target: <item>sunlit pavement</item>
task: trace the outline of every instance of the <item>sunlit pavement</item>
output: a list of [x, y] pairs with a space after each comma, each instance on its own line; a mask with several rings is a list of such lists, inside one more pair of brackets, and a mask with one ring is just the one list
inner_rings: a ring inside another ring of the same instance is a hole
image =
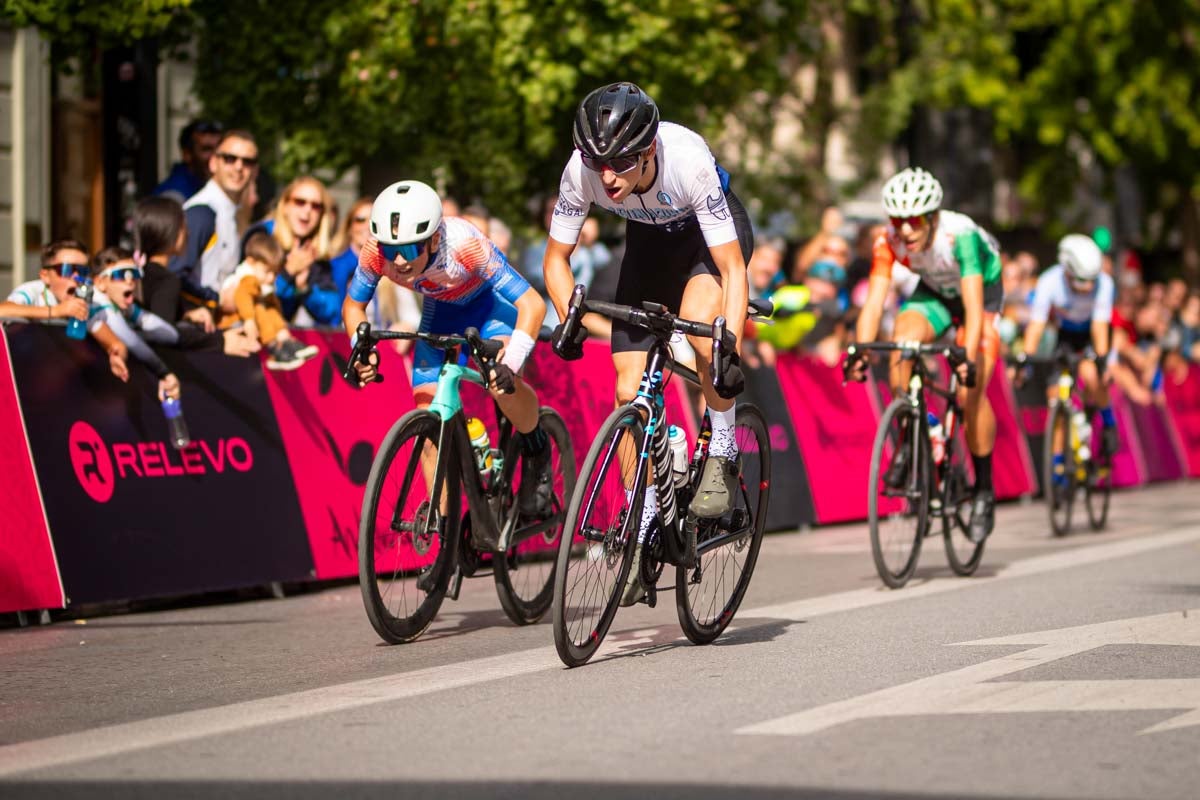
[[515, 629], [500, 611], [490, 577], [470, 581], [420, 642], [402, 647], [382, 647], [366, 620], [356, 585], [287, 598], [115, 616], [0, 633], [0, 796], [276, 797], [724, 797], [1022, 796], [1027, 797], [1196, 797], [1200, 776], [1200, 495], [1196, 484], [1173, 484], [1115, 496], [1108, 531], [1051, 539], [1042, 504], [1004, 504], [978, 576], [953, 577], [938, 539], [928, 539], [916, 577], [901, 591], [880, 588], [863, 524], [767, 537], [753, 584], [732, 629], [713, 646], [695, 647], [682, 640], [670, 591], [656, 608], [621, 609], [602, 654], [586, 667], [566, 671], [557, 660], [548, 623]]

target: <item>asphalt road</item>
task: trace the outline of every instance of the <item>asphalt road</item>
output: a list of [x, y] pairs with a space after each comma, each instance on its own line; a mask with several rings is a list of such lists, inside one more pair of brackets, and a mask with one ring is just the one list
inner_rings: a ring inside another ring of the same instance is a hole
[[882, 589], [871, 564], [864, 524], [767, 537], [749, 593], [732, 628], [713, 646], [693, 647], [681, 637], [669, 593], [657, 608], [621, 609], [602, 654], [586, 667], [566, 671], [556, 657], [548, 624], [515, 629], [500, 611], [490, 578], [470, 581], [420, 642], [400, 647], [381, 646], [365, 617], [356, 585], [293, 597], [108, 617], [0, 633], [0, 797], [604, 797], [608, 798], [965, 797], [1194, 798], [1200, 795], [1200, 495], [1197, 484], [1176, 484], [1115, 496], [1108, 532], [1050, 539], [1042, 505], [1003, 505], [979, 575], [968, 580], [951, 575], [937, 541], [925, 549], [917, 577], [902, 591]]

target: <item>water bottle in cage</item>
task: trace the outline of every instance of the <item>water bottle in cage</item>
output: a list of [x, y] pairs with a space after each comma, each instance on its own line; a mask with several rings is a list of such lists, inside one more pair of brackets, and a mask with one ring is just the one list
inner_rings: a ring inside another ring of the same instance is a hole
[[687, 483], [688, 475], [688, 459], [686, 435], [682, 428], [673, 425], [668, 428], [668, 438], [671, 451], [673, 479], [676, 487], [680, 488]]
[[934, 413], [930, 411], [928, 414], [929, 438], [930, 438], [932, 459], [935, 464], [940, 464], [943, 460], [945, 456], [945, 433], [942, 423]]

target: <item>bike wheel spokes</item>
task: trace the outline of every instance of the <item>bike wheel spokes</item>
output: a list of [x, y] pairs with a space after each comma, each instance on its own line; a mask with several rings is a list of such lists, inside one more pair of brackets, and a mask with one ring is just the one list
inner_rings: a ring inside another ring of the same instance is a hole
[[1076, 485], [1074, 456], [1070, 438], [1070, 409], [1060, 401], [1051, 406], [1045, 435], [1044, 486], [1052, 531], [1055, 536], [1062, 536], [1069, 532]]
[[[906, 397], [894, 399], [883, 414], [873, 447], [868, 490], [868, 515], [873, 558], [880, 578], [891, 588], [899, 588], [909, 580], [917, 564], [922, 540], [927, 528], [929, 507], [928, 442], [916, 411]], [[896, 448], [907, 448], [907, 467], [896, 486], [888, 486], [884, 479], [892, 464]]]
[[[968, 534], [973, 493], [968, 482], [965, 464], [966, 447], [955, 446], [952, 451], [950, 463], [945, 466], [945, 483], [943, 487], [942, 501], [944, 505], [943, 526], [944, 545], [950, 566], [957, 575], [966, 576], [973, 574], [977, 569], [981, 561], [986, 541], [976, 543], [971, 540]], [[959, 445], [965, 444], [960, 437]]]
[[698, 566], [678, 568], [676, 584], [677, 611], [684, 634], [694, 643], [705, 644], [715, 640], [732, 620], [747, 590], [754, 570], [764, 528], [770, 488], [770, 444], [765, 422], [756, 408], [747, 404], [738, 404], [735, 425], [735, 437], [739, 453], [739, 490], [729, 513], [719, 520], [700, 524], [697, 531]]
[[400, 420], [387, 435], [370, 472], [360, 525], [359, 558], [360, 586], [369, 620], [381, 638], [390, 643], [403, 643], [416, 638], [428, 627], [444, 597], [448, 567], [454, 552], [450, 537], [457, 528], [458, 500], [456, 474], [452, 468], [439, 478], [434, 477], [439, 458], [438, 437], [441, 421], [427, 413], [415, 412]]
[[551, 409], [543, 408], [541, 412], [541, 425], [548, 435], [553, 481], [549, 513], [538, 519], [520, 519], [514, 531], [514, 545], [502, 556], [498, 556], [494, 575], [500, 602], [509, 618], [517, 624], [531, 624], [538, 621], [552, 604], [556, 556], [565, 521], [567, 505], [574, 490], [576, 474], [574, 451], [569, 434], [561, 417]]
[[572, 498], [558, 552], [554, 589], [554, 629], [556, 646], [563, 662], [573, 667], [586, 662], [599, 646], [615, 614], [621, 591], [630, 568], [629, 556], [635, 544], [641, 502], [628, 500], [623, 465], [636, 462], [642, 431], [641, 418], [636, 410], [627, 407], [615, 410], [602, 428], [586, 459]]

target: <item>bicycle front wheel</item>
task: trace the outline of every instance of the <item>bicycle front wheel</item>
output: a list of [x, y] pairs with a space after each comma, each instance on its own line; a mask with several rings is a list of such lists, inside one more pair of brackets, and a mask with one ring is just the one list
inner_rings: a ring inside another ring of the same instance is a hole
[[974, 489], [968, 484], [965, 462], [965, 448], [954, 447], [950, 457], [951, 461], [945, 467], [945, 482], [942, 488], [941, 499], [942, 503], [944, 548], [951, 568], [957, 575], [968, 576], [974, 573], [981, 562], [986, 540], [976, 543], [969, 538], [969, 526]]
[[[1044, 471], [1043, 484], [1052, 531], [1055, 536], [1065, 536], [1070, 528], [1076, 483], [1074, 456], [1070, 438], [1070, 408], [1062, 402], [1054, 402], [1050, 408], [1045, 435], [1043, 467]], [[1062, 455], [1061, 473], [1056, 473], [1055, 455]], [[1055, 442], [1056, 437], [1060, 443], [1056, 452]]]
[[535, 624], [549, 609], [552, 603], [556, 555], [565, 520], [566, 508], [574, 490], [576, 473], [573, 445], [562, 418], [552, 408], [544, 407], [540, 409], [540, 423], [549, 440], [552, 473], [554, 477], [553, 492], [548, 516], [543, 520], [520, 520], [514, 544], [503, 554], [496, 554], [493, 574], [500, 603], [509, 619], [519, 625]]
[[372, 466], [366, 487], [359, 532], [359, 582], [368, 618], [379, 636], [390, 644], [408, 643], [421, 635], [429, 626], [443, 601], [457, 551], [459, 508], [459, 476], [450, 441], [438, 447], [442, 421], [429, 411], [415, 410], [402, 417], [387, 434]]
[[[886, 408], [881, 419], [873, 447], [868, 488], [868, 516], [873, 559], [880, 578], [889, 588], [901, 588], [911, 577], [917, 564], [921, 546], [928, 524], [929, 502], [929, 447], [918, 412], [905, 397], [898, 397]], [[908, 448], [908, 466], [901, 485], [890, 488], [884, 480], [897, 447]]]
[[689, 640], [696, 644], [706, 644], [715, 640], [731, 622], [743, 599], [751, 580], [760, 547], [766, 520], [771, 478], [771, 449], [766, 423], [760, 411], [752, 405], [738, 403], [734, 431], [739, 454], [738, 495], [734, 498], [730, 512], [712, 523], [701, 523], [697, 533], [698, 566], [678, 567], [676, 581], [676, 606], [681, 628]]
[[572, 667], [586, 663], [600, 646], [614, 618], [631, 566], [643, 499], [638, 492], [629, 497], [622, 465], [637, 462], [644, 428], [640, 412], [631, 406], [623, 406], [613, 411], [601, 428], [588, 453], [569, 505], [563, 534], [560, 539], [555, 573], [552, 617], [556, 649], [563, 662]]

